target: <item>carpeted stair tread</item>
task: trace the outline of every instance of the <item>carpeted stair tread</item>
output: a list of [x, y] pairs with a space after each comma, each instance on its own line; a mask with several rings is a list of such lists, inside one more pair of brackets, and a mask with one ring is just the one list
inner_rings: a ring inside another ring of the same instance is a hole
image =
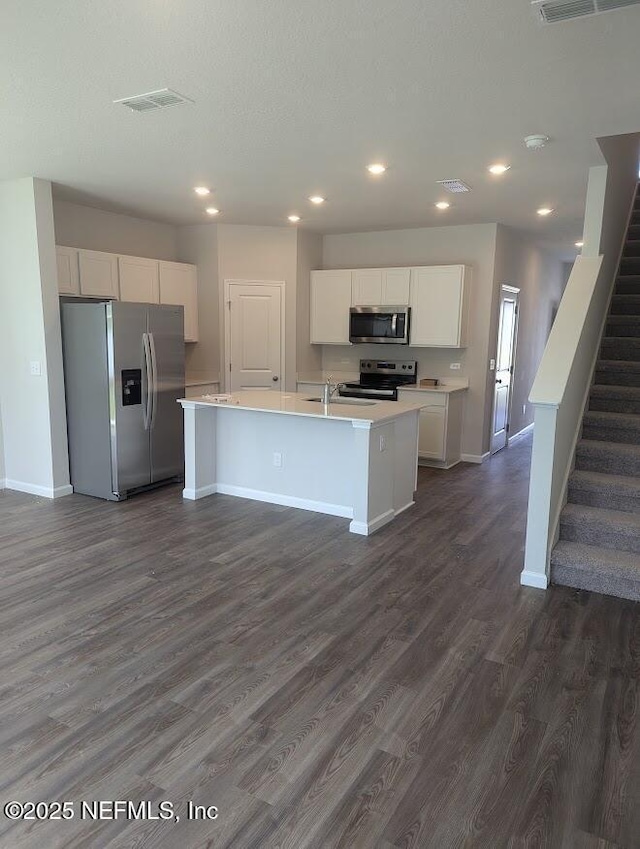
[[551, 580], [553, 584], [563, 585], [628, 599], [640, 601], [640, 559], [637, 554], [574, 542], [560, 541], [553, 550], [551, 556]]
[[636, 361], [628, 360], [615, 360], [599, 359], [596, 364], [596, 371], [606, 371], [625, 373], [640, 374], [640, 360]]
[[640, 498], [640, 477], [635, 477], [623, 475], [616, 475], [599, 472], [595, 472], [580, 470], [574, 470], [570, 476], [569, 482], [571, 487], [583, 490], [617, 492], [627, 495], [629, 497], [636, 497]]
[[622, 551], [635, 552], [640, 562], [640, 514], [607, 509], [572, 503], [568, 503], [563, 509], [560, 519], [560, 539]]
[[593, 411], [616, 412], [625, 414], [640, 414], [640, 387], [636, 386], [609, 384], [593, 384], [590, 392], [589, 409]]
[[621, 443], [612, 443], [599, 440], [580, 439], [577, 444], [575, 469], [610, 474], [619, 474], [627, 476], [640, 476], [640, 445]]
[[592, 384], [590, 395], [594, 397], [604, 397], [624, 399], [640, 400], [640, 387], [608, 384]]
[[[605, 411], [586, 411], [582, 422], [590, 424], [596, 424], [609, 427], [614, 429], [633, 429], [640, 428], [640, 415]], [[610, 440], [615, 442], [615, 439]]]
[[614, 294], [611, 304], [611, 313], [610, 317], [617, 316], [624, 316], [635, 315], [640, 316], [640, 294], [624, 294]]
[[601, 385], [619, 385], [636, 386], [640, 387], [640, 361], [636, 362], [631, 360], [611, 360], [599, 359], [596, 365], [595, 383]]
[[606, 322], [606, 332], [608, 337], [623, 338], [637, 338], [640, 334], [640, 315], [625, 314], [621, 315], [609, 315]]

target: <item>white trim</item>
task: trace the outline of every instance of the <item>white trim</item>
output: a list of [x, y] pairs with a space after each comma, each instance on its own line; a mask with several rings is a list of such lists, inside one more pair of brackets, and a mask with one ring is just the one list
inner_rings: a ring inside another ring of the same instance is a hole
[[486, 452], [481, 455], [465, 454], [461, 454], [460, 461], [481, 464], [491, 457], [490, 452]]
[[523, 428], [512, 436], [509, 436], [507, 446], [511, 444], [514, 441], [521, 438], [534, 429], [534, 422], [532, 422]]
[[216, 484], [212, 484], [194, 489], [195, 488], [184, 488], [182, 495], [184, 499], [191, 500], [197, 500], [219, 492]]
[[405, 505], [399, 508], [394, 510], [395, 516], [396, 516], [400, 514], [405, 511], [411, 507], [415, 505], [415, 501], [412, 500]]
[[0, 479], [0, 490], [5, 489], [6, 487], [6, 480], [4, 479]]
[[296, 508], [346, 518], [353, 518], [353, 507], [340, 505], [276, 493], [257, 490], [240, 486], [218, 483], [216, 489], [218, 493]]
[[520, 581], [521, 585], [542, 589], [546, 589], [548, 586], [548, 579], [546, 574], [541, 573], [528, 570], [523, 570], [520, 575]]
[[349, 528], [350, 532], [355, 534], [368, 536], [380, 528], [392, 521], [397, 512], [391, 509], [378, 516], [369, 522], [351, 521]]
[[73, 488], [70, 484], [57, 487], [45, 487], [24, 482], [7, 479], [4, 482], [4, 487], [8, 489], [51, 499], [67, 496], [73, 493]]
[[284, 392], [286, 385], [286, 312], [285, 308], [286, 288], [286, 281], [279, 280], [233, 279], [224, 279], [224, 297], [222, 307], [223, 337], [224, 341], [223, 358], [223, 374], [218, 382], [225, 392], [231, 392], [230, 381], [230, 328], [228, 304], [231, 300], [230, 285], [267, 286], [276, 286], [280, 288], [280, 363], [279, 388]]

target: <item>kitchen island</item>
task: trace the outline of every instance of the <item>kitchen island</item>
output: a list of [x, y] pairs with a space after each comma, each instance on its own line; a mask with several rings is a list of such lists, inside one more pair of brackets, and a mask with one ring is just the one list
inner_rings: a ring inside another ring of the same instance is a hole
[[417, 479], [418, 419], [422, 404], [419, 398], [411, 403], [338, 398], [325, 405], [308, 394], [244, 390], [218, 400], [214, 395], [179, 400], [184, 410], [185, 472], [184, 499], [197, 499], [220, 493], [280, 504], [351, 519], [350, 532], [369, 535], [412, 505]]

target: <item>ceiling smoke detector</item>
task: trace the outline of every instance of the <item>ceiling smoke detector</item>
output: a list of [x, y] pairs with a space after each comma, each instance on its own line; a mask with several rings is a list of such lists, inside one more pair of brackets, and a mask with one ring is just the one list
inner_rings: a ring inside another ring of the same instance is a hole
[[447, 191], [451, 193], [462, 193], [471, 191], [470, 187], [460, 180], [458, 179], [449, 179], [445, 180], [435, 181]]
[[145, 112], [178, 105], [185, 103], [193, 103], [194, 101], [168, 88], [159, 90], [140, 95], [114, 100], [113, 104], [121, 104], [137, 112]]
[[538, 150], [544, 148], [549, 141], [549, 137], [543, 134], [534, 134], [528, 136], [524, 138], [524, 143], [527, 149], [534, 150]]

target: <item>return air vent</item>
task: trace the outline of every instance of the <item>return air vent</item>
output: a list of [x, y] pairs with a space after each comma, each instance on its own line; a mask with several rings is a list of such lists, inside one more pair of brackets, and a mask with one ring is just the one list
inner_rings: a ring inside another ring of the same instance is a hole
[[445, 190], [451, 193], [462, 193], [470, 191], [470, 187], [464, 183], [460, 180], [456, 179], [450, 179], [446, 180], [436, 181], [438, 184], [442, 185]]
[[639, 4], [640, 0], [531, 0], [533, 6], [538, 12], [543, 23], [550, 24], [581, 17], [597, 15], [606, 12]]
[[170, 89], [166, 88], [160, 90], [122, 99], [114, 100], [112, 103], [121, 104], [137, 112], [144, 112], [168, 107], [186, 103], [193, 103], [194, 101]]

